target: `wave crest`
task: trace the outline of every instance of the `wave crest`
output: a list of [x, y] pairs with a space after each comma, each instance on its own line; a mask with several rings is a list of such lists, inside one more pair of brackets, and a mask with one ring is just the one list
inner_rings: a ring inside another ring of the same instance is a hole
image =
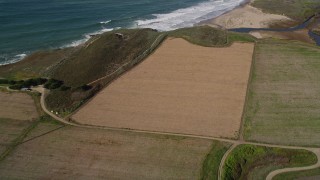
[[135, 23], [136, 26], [140, 28], [151, 28], [156, 29], [162, 31], [167, 31], [174, 30], [180, 28], [187, 27], [191, 27], [195, 24], [218, 16], [224, 13], [233, 9], [243, 3], [246, 0], [210, 0], [210, 1], [197, 4], [197, 5], [190, 7], [176, 10], [169, 13], [163, 14], [153, 14], [154, 18], [150, 19], [141, 20], [137, 20]]

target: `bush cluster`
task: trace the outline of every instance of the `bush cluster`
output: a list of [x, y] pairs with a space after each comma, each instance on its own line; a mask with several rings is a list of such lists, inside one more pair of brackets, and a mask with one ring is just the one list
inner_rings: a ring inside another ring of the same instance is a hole
[[34, 79], [23, 80], [19, 80], [19, 81], [4, 79], [0, 79], [0, 84], [8, 84], [10, 85], [9, 88], [12, 89], [18, 90], [24, 88], [30, 88], [32, 86], [36, 86], [41, 85], [47, 82], [47, 79], [43, 78], [32, 78]]
[[58, 80], [54, 79], [49, 79], [44, 85], [45, 88], [48, 89], [52, 90], [53, 89], [57, 89], [63, 86], [64, 82], [63, 84], [63, 81]]

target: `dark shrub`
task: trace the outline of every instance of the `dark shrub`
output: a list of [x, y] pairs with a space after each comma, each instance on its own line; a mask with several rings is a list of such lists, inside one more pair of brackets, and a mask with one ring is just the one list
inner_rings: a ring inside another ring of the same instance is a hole
[[93, 86], [86, 85], [82, 85], [80, 88], [81, 90], [86, 91], [91, 89], [92, 87]]
[[8, 84], [12, 85], [16, 84], [16, 81], [12, 80], [10, 80], [9, 79]]
[[9, 84], [9, 81], [6, 79], [0, 79], [0, 84]]
[[66, 91], [72, 88], [62, 85], [60, 88], [61, 91]]
[[44, 85], [44, 87], [47, 89], [51, 89], [49, 90], [60, 88], [63, 84], [63, 82], [58, 80], [53, 79], [49, 79]]
[[23, 88], [23, 85], [19, 84], [14, 84], [16, 85], [9, 86], [9, 88], [15, 90], [19, 90]]

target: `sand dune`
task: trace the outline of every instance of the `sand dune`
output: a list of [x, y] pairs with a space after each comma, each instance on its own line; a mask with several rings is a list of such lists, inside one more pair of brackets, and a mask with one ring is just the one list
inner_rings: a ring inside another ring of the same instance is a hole
[[291, 19], [287, 17], [282, 15], [270, 14], [265, 13], [258, 9], [249, 5], [244, 5], [246, 6], [240, 7], [238, 8], [214, 19], [206, 23], [207, 24], [212, 25], [216, 25], [221, 26], [228, 29], [233, 28], [240, 28], [244, 27], [251, 28], [265, 28], [269, 27], [270, 24], [277, 22], [283, 22], [292, 21]]

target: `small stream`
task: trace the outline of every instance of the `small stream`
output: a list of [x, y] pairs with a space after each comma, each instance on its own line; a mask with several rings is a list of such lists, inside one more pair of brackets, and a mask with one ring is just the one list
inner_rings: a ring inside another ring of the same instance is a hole
[[[297, 26], [288, 28], [239, 28], [229, 29], [229, 31], [244, 33], [249, 33], [252, 31], [265, 31], [282, 32], [292, 32], [298, 30], [304, 29], [305, 28], [310, 24], [314, 17], [315, 16], [312, 16], [303, 23]], [[320, 36], [316, 34], [310, 30], [309, 31], [309, 36], [315, 41], [318, 46], [320, 46]], [[320, 19], [318, 19], [319, 22], [317, 23], [320, 23]]]

